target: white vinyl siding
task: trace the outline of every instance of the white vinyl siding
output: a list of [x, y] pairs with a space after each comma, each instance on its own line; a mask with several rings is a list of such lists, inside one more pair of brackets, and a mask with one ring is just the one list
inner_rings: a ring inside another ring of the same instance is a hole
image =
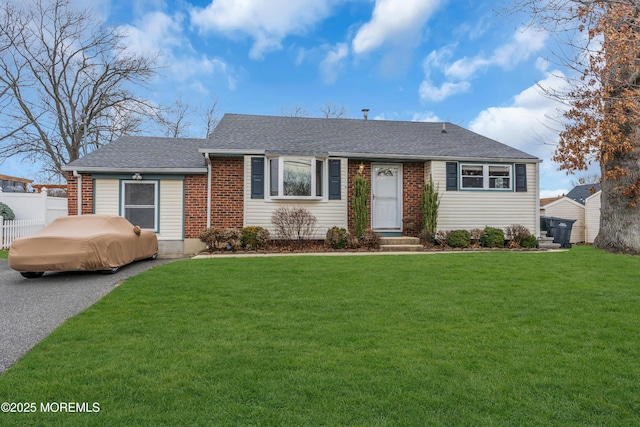
[[184, 211], [183, 180], [160, 180], [159, 218], [160, 226], [157, 236], [159, 240], [181, 240], [183, 237], [183, 213]]
[[601, 190], [585, 200], [585, 234], [587, 243], [593, 243], [599, 232], [600, 220], [601, 198]]
[[541, 208], [541, 215], [575, 220], [577, 221], [573, 223], [570, 239], [570, 243], [581, 243], [585, 241], [585, 208], [579, 203], [565, 196], [563, 198], [553, 202]]
[[244, 226], [260, 226], [266, 228], [270, 233], [274, 233], [271, 216], [279, 207], [286, 207], [305, 208], [317, 218], [317, 225], [315, 239], [324, 239], [328, 229], [335, 226], [347, 229], [348, 223], [347, 184], [347, 159], [341, 159], [341, 178], [340, 182], [341, 188], [341, 200], [283, 200], [251, 199], [251, 156], [245, 156], [244, 161]]
[[[159, 240], [183, 240], [183, 215], [184, 209], [183, 180], [159, 180], [159, 199], [158, 203], [159, 215], [159, 232], [157, 236]], [[120, 205], [120, 197], [121, 181], [117, 179], [96, 179], [94, 183], [94, 212], [98, 214], [109, 214], [122, 215]]]
[[120, 197], [119, 193], [120, 189], [120, 180], [116, 179], [96, 179], [94, 183], [94, 213], [99, 214], [112, 214], [119, 215], [119, 203]]
[[528, 228], [532, 233], [536, 233], [537, 227], [537, 193], [536, 188], [538, 181], [536, 163], [527, 163], [527, 192], [503, 191], [446, 191], [446, 161], [432, 161], [426, 169], [431, 171], [434, 183], [438, 184], [441, 197], [441, 202], [438, 214], [438, 230], [446, 230], [482, 228], [488, 226], [502, 228], [515, 224], [519, 224]]

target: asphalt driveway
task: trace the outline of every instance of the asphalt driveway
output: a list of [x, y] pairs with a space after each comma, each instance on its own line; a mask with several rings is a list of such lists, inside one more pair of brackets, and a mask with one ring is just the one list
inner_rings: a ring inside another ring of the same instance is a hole
[[9, 268], [7, 259], [0, 259], [0, 374], [12, 365], [35, 345], [66, 320], [86, 309], [112, 290], [119, 282], [153, 267], [172, 261], [171, 259], [158, 259], [154, 261], [139, 261], [124, 267], [114, 274], [104, 274], [92, 272], [54, 273], [46, 273], [43, 277], [36, 279], [25, 279], [17, 272]]

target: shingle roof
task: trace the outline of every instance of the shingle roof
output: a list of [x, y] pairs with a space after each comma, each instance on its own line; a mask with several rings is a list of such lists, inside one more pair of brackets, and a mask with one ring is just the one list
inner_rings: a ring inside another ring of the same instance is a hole
[[601, 190], [600, 184], [585, 184], [576, 186], [570, 191], [565, 196], [585, 206], [586, 199], [597, 192]]
[[225, 114], [211, 136], [201, 147], [201, 152], [218, 153], [263, 151], [267, 154], [335, 155], [389, 158], [404, 158], [501, 159], [519, 159], [533, 161], [537, 158], [514, 148], [450, 123], [415, 122], [291, 117]]
[[70, 171], [74, 170], [83, 171], [136, 171], [140, 172], [147, 171], [165, 171], [199, 173], [206, 173], [205, 158], [197, 151], [205, 140], [192, 138], [169, 138], [130, 136], [126, 136], [105, 145], [64, 167], [63, 170]]

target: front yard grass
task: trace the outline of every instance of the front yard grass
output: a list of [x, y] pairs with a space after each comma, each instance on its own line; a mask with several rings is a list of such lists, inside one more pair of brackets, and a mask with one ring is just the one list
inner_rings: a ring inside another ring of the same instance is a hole
[[640, 257], [607, 254], [584, 246], [561, 253], [470, 253], [384, 256], [225, 258], [176, 261], [131, 278], [89, 309], [64, 324], [0, 377], [0, 401], [22, 402], [99, 402], [99, 413], [0, 413], [1, 425], [275, 425], [380, 426], [451, 425], [640, 425]]
[[8, 250], [0, 250], [0, 259], [7, 259], [8, 257]]

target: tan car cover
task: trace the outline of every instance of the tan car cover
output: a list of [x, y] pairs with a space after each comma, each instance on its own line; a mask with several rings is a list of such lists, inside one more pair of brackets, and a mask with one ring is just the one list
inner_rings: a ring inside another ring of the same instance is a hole
[[56, 219], [48, 226], [29, 236], [17, 239], [11, 243], [8, 259], [9, 265], [14, 270], [25, 272], [70, 271], [86, 271], [107, 270], [125, 265], [137, 260], [149, 258], [157, 254], [158, 245], [155, 233], [144, 229], [138, 235], [134, 230], [134, 226], [123, 217], [112, 215], [99, 215], [68, 216]]

